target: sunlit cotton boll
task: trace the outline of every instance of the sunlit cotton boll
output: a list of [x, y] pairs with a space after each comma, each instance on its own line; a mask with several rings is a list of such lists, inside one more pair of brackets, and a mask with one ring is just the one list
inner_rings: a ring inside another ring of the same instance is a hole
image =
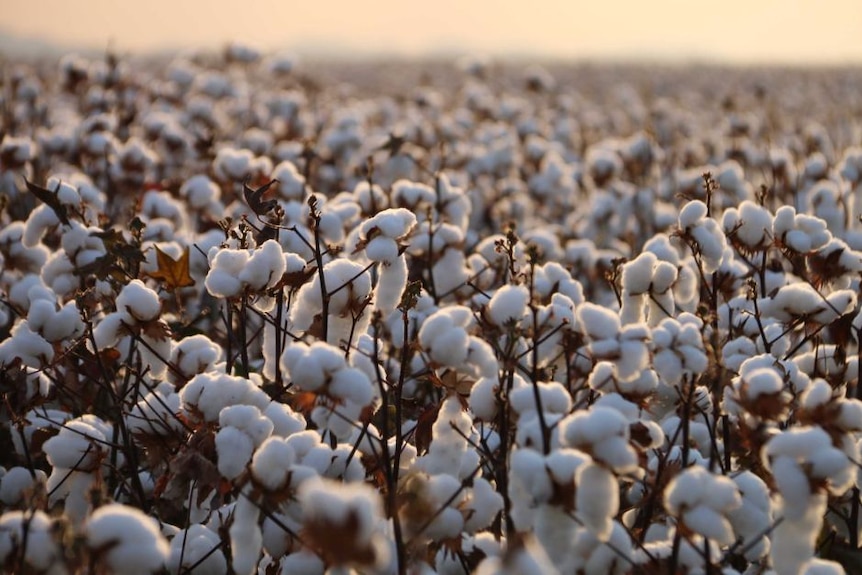
[[105, 564], [115, 572], [127, 573], [131, 575], [144, 575], [156, 572], [163, 567], [170, 551], [170, 546], [160, 532], [156, 521], [135, 508], [117, 504], [108, 504], [96, 510], [92, 515], [86, 525], [87, 544], [92, 551], [101, 557]]

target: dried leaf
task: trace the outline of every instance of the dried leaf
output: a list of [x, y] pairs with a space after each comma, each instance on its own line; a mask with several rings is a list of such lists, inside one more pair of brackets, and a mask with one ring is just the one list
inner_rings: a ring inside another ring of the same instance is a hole
[[190, 248], [186, 247], [179, 259], [175, 260], [168, 254], [155, 245], [157, 257], [158, 267], [157, 271], [150, 273], [150, 277], [160, 280], [165, 284], [168, 289], [173, 290], [180, 288], [193, 286], [196, 283], [189, 273], [190, 261]]
[[60, 222], [69, 226], [69, 222], [66, 206], [61, 203], [58, 198], [57, 193], [60, 187], [60, 183], [58, 182], [57, 188], [53, 191], [41, 187], [29, 181], [25, 177], [25, 182], [28, 190], [32, 193], [40, 200], [52, 209]]
[[257, 189], [253, 189], [248, 186], [248, 179], [243, 184], [243, 189], [245, 200], [254, 213], [259, 216], [265, 215], [278, 205], [276, 200], [272, 199], [264, 201], [262, 197], [270, 188], [273, 184], [278, 182], [277, 178], [270, 181]]

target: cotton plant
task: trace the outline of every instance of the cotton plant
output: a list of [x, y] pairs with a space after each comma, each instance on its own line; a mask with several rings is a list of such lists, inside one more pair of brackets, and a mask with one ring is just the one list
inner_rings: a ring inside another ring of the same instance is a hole
[[286, 376], [299, 390], [313, 394], [316, 398], [309, 418], [322, 428], [340, 439], [348, 439], [353, 433], [364, 410], [379, 401], [378, 393], [364, 372], [347, 364], [343, 354], [336, 348], [323, 342], [317, 342], [311, 345], [296, 343], [287, 347], [281, 358], [282, 369]]
[[358, 228], [359, 236], [356, 251], [362, 250], [370, 261], [381, 264], [377, 267], [378, 275], [372, 303], [373, 307], [385, 317], [395, 310], [407, 285], [408, 269], [406, 258], [402, 252], [406, 246], [402, 244], [416, 224], [416, 216], [411, 212], [403, 208], [385, 210], [366, 220]]
[[28, 569], [49, 575], [63, 575], [70, 573], [63, 559], [63, 551], [57, 535], [58, 522], [40, 509], [30, 511], [9, 511], [0, 515], [0, 561], [5, 565], [15, 565], [22, 570]]
[[94, 555], [97, 561], [112, 571], [143, 575], [158, 572], [163, 568], [170, 551], [170, 546], [159, 530], [156, 520], [136, 508], [117, 504], [108, 504], [94, 511], [84, 527], [86, 535], [86, 543]]
[[704, 273], [711, 273], [717, 270], [721, 264], [724, 256], [727, 240], [718, 222], [714, 219], [708, 216], [709, 211], [707, 205], [699, 200], [693, 200], [683, 206], [679, 213], [678, 225], [681, 236], [692, 245], [695, 251], [695, 256], [702, 264]]
[[309, 331], [318, 322], [329, 343], [336, 344], [344, 341], [349, 342], [351, 334], [363, 334], [370, 324], [371, 314], [366, 308], [372, 296], [372, 278], [364, 266], [346, 259], [340, 258], [328, 263], [308, 282], [303, 285], [296, 294], [296, 301], [290, 312], [290, 324], [292, 329], [301, 332]]
[[798, 573], [814, 556], [817, 537], [822, 527], [829, 494], [840, 495], [853, 484], [855, 477], [850, 459], [840, 450], [833, 446], [828, 433], [818, 426], [798, 426], [782, 432], [774, 437], [767, 443], [762, 452], [763, 463], [773, 476], [778, 496], [774, 510], [776, 519], [782, 518], [781, 522], [776, 524], [771, 536], [770, 558], [777, 573]]
[[141, 344], [136, 346], [144, 364], [150, 368], [152, 377], [163, 377], [169, 368], [166, 363], [170, 356], [172, 338], [170, 328], [161, 318], [161, 302], [157, 293], [148, 287], [140, 279], [135, 279], [121, 289], [116, 299], [116, 311], [107, 314], [93, 329], [92, 338], [96, 350], [122, 345], [127, 349], [139, 338]]
[[[50, 505], [62, 500], [64, 504], [64, 513], [78, 526], [90, 514], [92, 506], [89, 495], [91, 490], [103, 476], [105, 468], [110, 462], [110, 450], [111, 426], [94, 416], [85, 416], [63, 423], [58, 434], [47, 440], [43, 446], [43, 450], [52, 469], [46, 485], [49, 495], [48, 501]], [[122, 456], [118, 455], [118, 464]]]
[[678, 270], [672, 263], [661, 261], [651, 252], [645, 251], [633, 260], [622, 266], [622, 303], [620, 315], [621, 321], [624, 325], [647, 321], [653, 327], [666, 318], [673, 318], [675, 313], [675, 304], [672, 288], [677, 280]]
[[650, 331], [646, 324], [640, 323], [622, 325], [620, 316], [612, 311], [589, 302], [587, 302], [577, 307], [576, 314], [580, 327], [585, 333], [588, 343], [585, 347], [588, 354], [595, 361], [607, 360], [616, 366], [616, 377], [625, 382], [639, 377], [648, 366], [649, 359]]

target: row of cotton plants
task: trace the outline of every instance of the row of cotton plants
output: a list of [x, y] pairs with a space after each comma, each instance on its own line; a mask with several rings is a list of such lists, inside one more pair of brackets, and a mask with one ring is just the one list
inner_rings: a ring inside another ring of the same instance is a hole
[[833, 574], [860, 571], [862, 426], [860, 275], [862, 267], [862, 131], [859, 71], [578, 69], [500, 66], [476, 59], [453, 66], [431, 65], [415, 84], [402, 67], [384, 80], [387, 67], [310, 66], [234, 44], [221, 55], [190, 56], [156, 63], [67, 57], [57, 65], [4, 63], [0, 140], [0, 380], [3, 454], [0, 471], [0, 565], [11, 573], [336, 573]]

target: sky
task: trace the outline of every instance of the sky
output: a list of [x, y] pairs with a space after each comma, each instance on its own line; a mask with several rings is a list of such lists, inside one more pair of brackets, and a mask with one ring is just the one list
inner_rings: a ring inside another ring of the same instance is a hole
[[404, 56], [475, 54], [597, 60], [606, 59], [625, 60], [714, 61], [731, 63], [862, 64], [862, 0], [845, 0], [577, 0], [23, 0], [1, 0], [0, 34], [101, 50], [110, 45], [120, 53], [183, 48], [202, 49], [219, 47], [235, 39], [265, 51], [293, 50], [299, 54], [391, 55]]

